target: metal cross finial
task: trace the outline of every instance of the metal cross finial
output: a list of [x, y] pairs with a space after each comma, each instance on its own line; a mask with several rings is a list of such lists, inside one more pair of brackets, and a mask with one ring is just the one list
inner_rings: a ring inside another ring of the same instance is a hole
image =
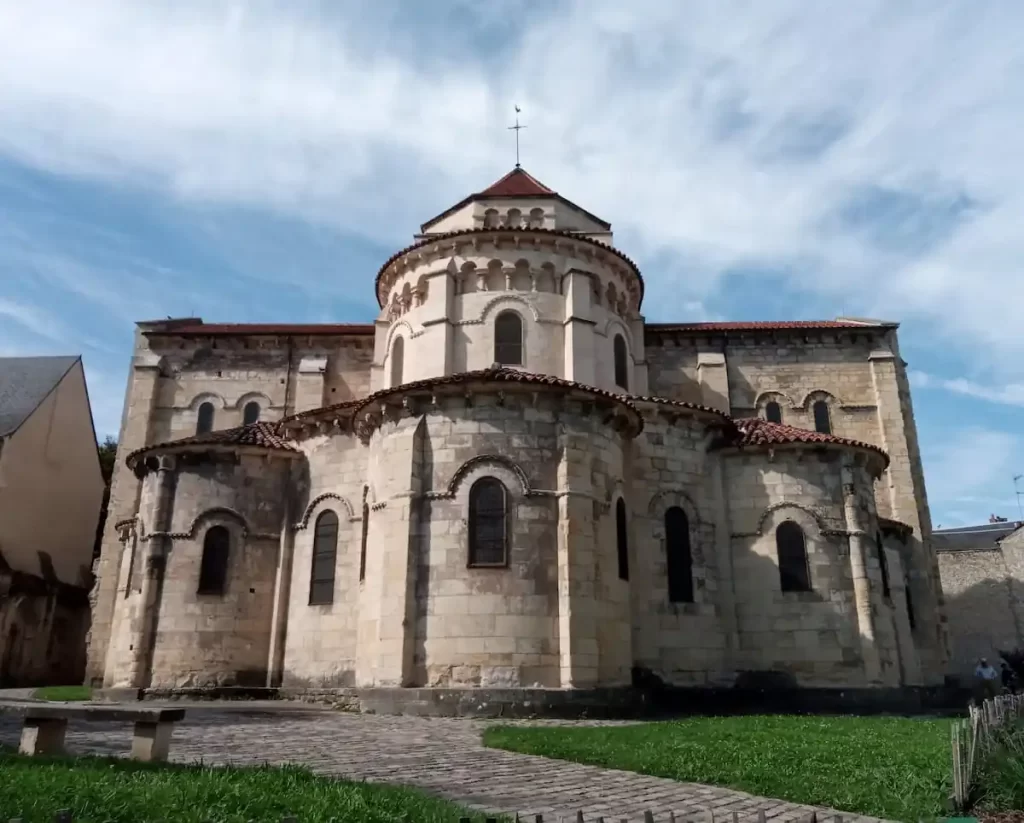
[[521, 129], [527, 128], [527, 126], [520, 124], [518, 115], [521, 111], [520, 106], [516, 105], [514, 106], [516, 114], [515, 125], [507, 128], [510, 130], [514, 130], [516, 138], [516, 168], [520, 168], [520, 158], [519, 133]]

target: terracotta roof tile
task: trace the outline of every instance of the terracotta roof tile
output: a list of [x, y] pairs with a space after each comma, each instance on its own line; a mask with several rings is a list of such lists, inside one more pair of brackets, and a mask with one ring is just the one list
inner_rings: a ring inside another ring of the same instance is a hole
[[836, 445], [871, 450], [883, 456], [888, 464], [888, 456], [884, 450], [872, 444], [856, 440], [799, 428], [783, 424], [772, 423], [759, 418], [745, 418], [734, 420], [738, 435], [729, 445], [741, 447], [748, 446], [765, 446], [799, 444], [809, 444]]
[[427, 236], [396, 252], [386, 260], [379, 270], [375, 280], [375, 288], [379, 305], [384, 306], [384, 296], [381, 291], [380, 282], [384, 273], [393, 262], [406, 254], [429, 244], [463, 235], [498, 234], [514, 234], [527, 235], [534, 234], [569, 238], [594, 245], [616, 255], [633, 269], [638, 279], [640, 287], [640, 303], [642, 304], [645, 286], [637, 264], [617, 248], [579, 233], [554, 229], [532, 228], [480, 228], [463, 229]]
[[878, 328], [890, 328], [893, 324], [873, 324], [839, 320], [799, 320], [795, 321], [725, 321], [682, 323], [647, 323], [646, 331], [667, 333], [676, 332], [716, 332], [774, 330], [796, 330]]
[[516, 384], [541, 385], [576, 390], [617, 401], [634, 413], [642, 425], [642, 420], [636, 407], [629, 396], [601, 389], [581, 383], [552, 376], [536, 374], [505, 367], [497, 367], [414, 381], [390, 388], [379, 390], [365, 399], [356, 410], [357, 412], [368, 405], [391, 394], [439, 386], [458, 385], [476, 382], [503, 382]]
[[546, 196], [554, 195], [557, 193], [541, 183], [520, 167], [516, 167], [510, 172], [477, 194], [481, 197], [498, 196], [521, 197]]
[[655, 396], [626, 395], [630, 400], [638, 402], [646, 402], [683, 408], [707, 413], [715, 415], [728, 420], [732, 420], [724, 412], [705, 405]]
[[213, 446], [243, 446], [285, 451], [298, 451], [295, 447], [288, 442], [280, 423], [259, 422], [248, 425], [216, 431], [151, 445], [134, 451], [125, 459], [130, 468], [142, 455], [156, 451], [180, 447], [208, 445]]
[[610, 224], [549, 188], [520, 167], [517, 167], [503, 177], [482, 191], [471, 194], [421, 225], [421, 230], [425, 232], [430, 226], [468, 204], [480, 199], [502, 197], [552, 197], [589, 217], [606, 230], [610, 230]]
[[376, 332], [373, 324], [276, 324], [246, 323], [211, 324], [200, 321], [193, 324], [181, 325], [169, 323], [164, 328], [155, 323], [153, 328], [146, 328], [143, 333], [152, 335], [161, 334], [180, 336], [219, 336], [242, 335], [372, 335]]

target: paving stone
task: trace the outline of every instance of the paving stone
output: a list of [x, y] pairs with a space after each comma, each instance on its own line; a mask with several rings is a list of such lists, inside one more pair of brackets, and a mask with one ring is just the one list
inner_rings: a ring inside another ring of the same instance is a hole
[[[544, 814], [547, 820], [573, 816], [581, 808], [590, 820], [600, 816], [641, 821], [646, 808], [655, 812], [656, 819], [667, 820], [669, 812], [698, 819], [730, 820], [734, 810], [742, 821], [753, 820], [761, 807], [774, 823], [786, 823], [816, 810], [821, 817], [835, 812], [718, 788], [485, 748], [480, 737], [488, 722], [456, 718], [426, 718], [347, 714], [317, 710], [190, 706], [185, 720], [176, 726], [171, 747], [171, 761], [229, 764], [297, 763], [327, 775], [412, 786], [490, 813]], [[130, 749], [131, 724], [71, 722], [66, 741], [70, 752], [125, 756]], [[20, 730], [16, 718], [0, 717], [0, 743], [16, 746]], [[878, 823], [877, 819], [847, 815], [845, 821]]]

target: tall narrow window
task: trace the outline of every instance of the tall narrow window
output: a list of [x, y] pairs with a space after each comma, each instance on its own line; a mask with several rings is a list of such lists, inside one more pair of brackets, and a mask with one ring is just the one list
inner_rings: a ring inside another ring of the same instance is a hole
[[364, 500], [362, 512], [360, 558], [359, 569], [359, 579], [361, 582], [365, 580], [367, 553], [368, 532], [370, 512], [370, 507]]
[[523, 320], [515, 311], [502, 311], [495, 320], [494, 341], [494, 361], [499, 364], [506, 365], [523, 365]]
[[769, 401], [765, 406], [765, 420], [771, 423], [782, 424], [782, 410], [780, 404], [775, 401]]
[[882, 589], [883, 597], [888, 601], [891, 597], [891, 591], [885, 551], [880, 533], [876, 531], [876, 548], [878, 560], [880, 566]]
[[403, 382], [404, 360], [404, 340], [402, 336], [396, 336], [392, 345], [390, 370], [391, 382], [391, 387], [401, 386]]
[[197, 416], [196, 434], [204, 434], [212, 431], [214, 420], [215, 408], [212, 402], [206, 401], [201, 404], [198, 409]]
[[781, 588], [785, 592], [811, 591], [805, 535], [797, 523], [788, 520], [781, 523], [776, 530], [776, 539]]
[[255, 401], [251, 401], [246, 404], [243, 410], [243, 425], [250, 425], [255, 423], [259, 420], [261, 411], [259, 403]]
[[504, 566], [507, 562], [507, 496], [505, 486], [494, 477], [484, 477], [475, 482], [469, 491], [469, 555], [468, 562], [470, 566]]
[[669, 601], [673, 603], [688, 603], [694, 601], [694, 590], [692, 570], [692, 558], [689, 523], [683, 508], [676, 506], [668, 509], [665, 515], [665, 541], [667, 557], [668, 589]]
[[316, 520], [312, 555], [309, 605], [325, 605], [333, 603], [339, 520], [335, 512], [325, 509]]
[[213, 526], [207, 530], [204, 538], [197, 595], [223, 595], [226, 587], [228, 563], [230, 548], [230, 534], [227, 528], [223, 526]]
[[832, 430], [828, 404], [822, 400], [818, 400], [813, 405], [813, 413], [815, 429], [818, 433], [831, 434]]
[[619, 579], [629, 581], [628, 537], [628, 527], [626, 507], [624, 499], [619, 498], [616, 505], [616, 538], [618, 573]]
[[628, 391], [629, 387], [628, 372], [628, 352], [626, 342], [622, 335], [616, 335], [613, 342], [614, 374], [615, 384], [624, 390]]
[[909, 575], [905, 580], [905, 594], [906, 606], [909, 624], [912, 630], [916, 628], [916, 618], [912, 596], [911, 585], [911, 581]]

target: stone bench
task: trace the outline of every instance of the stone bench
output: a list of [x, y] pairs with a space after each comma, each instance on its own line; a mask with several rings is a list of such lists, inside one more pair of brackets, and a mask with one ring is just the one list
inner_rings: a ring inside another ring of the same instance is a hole
[[167, 760], [174, 723], [184, 719], [185, 709], [148, 708], [123, 706], [77, 704], [73, 705], [7, 704], [0, 703], [0, 714], [13, 714], [23, 718], [23, 727], [20, 741], [19, 752], [26, 755], [63, 755], [68, 720], [82, 720], [92, 722], [134, 722], [131, 757], [139, 761], [162, 762]]

